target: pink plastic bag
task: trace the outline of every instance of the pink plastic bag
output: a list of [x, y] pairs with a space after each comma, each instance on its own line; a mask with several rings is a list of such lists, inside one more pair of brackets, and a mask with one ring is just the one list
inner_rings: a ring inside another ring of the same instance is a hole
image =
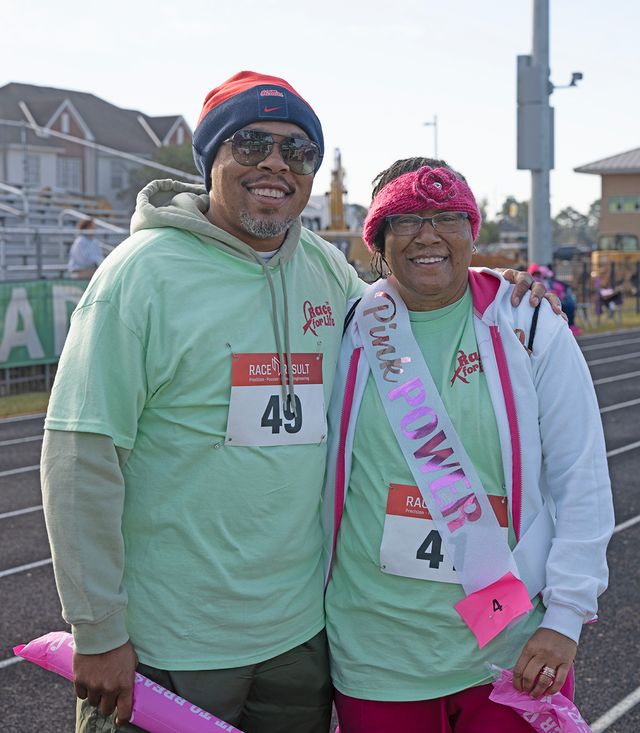
[[497, 676], [493, 683], [494, 688], [489, 698], [494, 702], [512, 707], [519, 714], [539, 733], [592, 733], [591, 729], [584, 720], [575, 705], [567, 698], [559, 692], [549, 696], [544, 696], [537, 700], [531, 698], [528, 694], [518, 691], [513, 688], [511, 671], [492, 667]]
[[[130, 722], [151, 733], [212, 733], [216, 731], [227, 731], [231, 733], [243, 733], [240, 730], [216, 717], [136, 672], [133, 694], [133, 710]], [[72, 636], [66, 632], [52, 632], [23, 645], [16, 646], [13, 650], [15, 654], [44, 668], [72, 680], [72, 659], [74, 646]]]

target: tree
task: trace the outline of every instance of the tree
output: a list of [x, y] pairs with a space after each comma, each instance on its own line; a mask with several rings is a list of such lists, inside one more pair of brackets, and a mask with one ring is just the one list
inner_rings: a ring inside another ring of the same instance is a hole
[[556, 245], [571, 244], [580, 244], [592, 247], [595, 241], [595, 232], [593, 227], [590, 222], [590, 217], [579, 212], [570, 206], [561, 210], [553, 220], [553, 228], [554, 242]]
[[596, 199], [590, 206], [589, 211], [587, 215], [589, 228], [593, 232], [594, 238], [596, 237], [599, 229], [600, 220], [601, 216], [601, 199]]
[[482, 222], [477, 241], [477, 243], [481, 245], [498, 243], [500, 232], [498, 223], [494, 221], [489, 220], [487, 213], [488, 201], [485, 197], [479, 202], [479, 207], [482, 217]]

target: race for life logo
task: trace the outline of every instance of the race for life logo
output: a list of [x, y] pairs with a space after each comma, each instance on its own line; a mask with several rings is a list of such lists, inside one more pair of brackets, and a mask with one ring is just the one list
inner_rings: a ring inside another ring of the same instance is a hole
[[453, 376], [450, 381], [452, 387], [457, 380], [469, 385], [469, 377], [475, 373], [484, 371], [478, 352], [472, 352], [467, 355], [463, 350], [458, 350], [457, 365], [454, 371]]
[[305, 322], [303, 328], [303, 335], [310, 331], [313, 335], [318, 336], [317, 329], [324, 326], [335, 326], [335, 321], [333, 315], [331, 306], [328, 301], [321, 305], [315, 306], [309, 301], [305, 301], [303, 307], [303, 311]]

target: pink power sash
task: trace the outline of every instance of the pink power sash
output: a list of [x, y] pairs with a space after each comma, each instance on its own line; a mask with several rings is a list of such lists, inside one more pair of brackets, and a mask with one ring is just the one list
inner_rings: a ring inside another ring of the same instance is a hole
[[[241, 733], [243, 732], [142, 675], [136, 672], [133, 693], [133, 709], [130, 722], [150, 733], [212, 733], [216, 731], [226, 731], [230, 733]], [[44, 668], [71, 680], [73, 679], [72, 664], [74, 645], [72, 635], [66, 632], [52, 632], [23, 645], [16, 646], [13, 650], [15, 654]]]
[[383, 279], [369, 286], [356, 309], [356, 322], [367, 359], [389, 422], [426, 505], [458, 574], [466, 595], [455, 607], [482, 647], [513, 621], [532, 608], [527, 590], [520, 578], [516, 563], [477, 473], [456, 432], [413, 335], [406, 306], [391, 283]]

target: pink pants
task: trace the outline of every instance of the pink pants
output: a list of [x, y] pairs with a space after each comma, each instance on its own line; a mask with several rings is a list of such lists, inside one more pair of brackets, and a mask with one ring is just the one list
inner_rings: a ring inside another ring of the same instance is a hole
[[[493, 685], [483, 685], [442, 697], [429, 700], [401, 702], [370, 701], [347, 696], [335, 690], [335, 703], [340, 723], [340, 733], [532, 733], [532, 727], [512, 709], [489, 700]], [[573, 671], [572, 669], [561, 691], [568, 699], [573, 699]]]

